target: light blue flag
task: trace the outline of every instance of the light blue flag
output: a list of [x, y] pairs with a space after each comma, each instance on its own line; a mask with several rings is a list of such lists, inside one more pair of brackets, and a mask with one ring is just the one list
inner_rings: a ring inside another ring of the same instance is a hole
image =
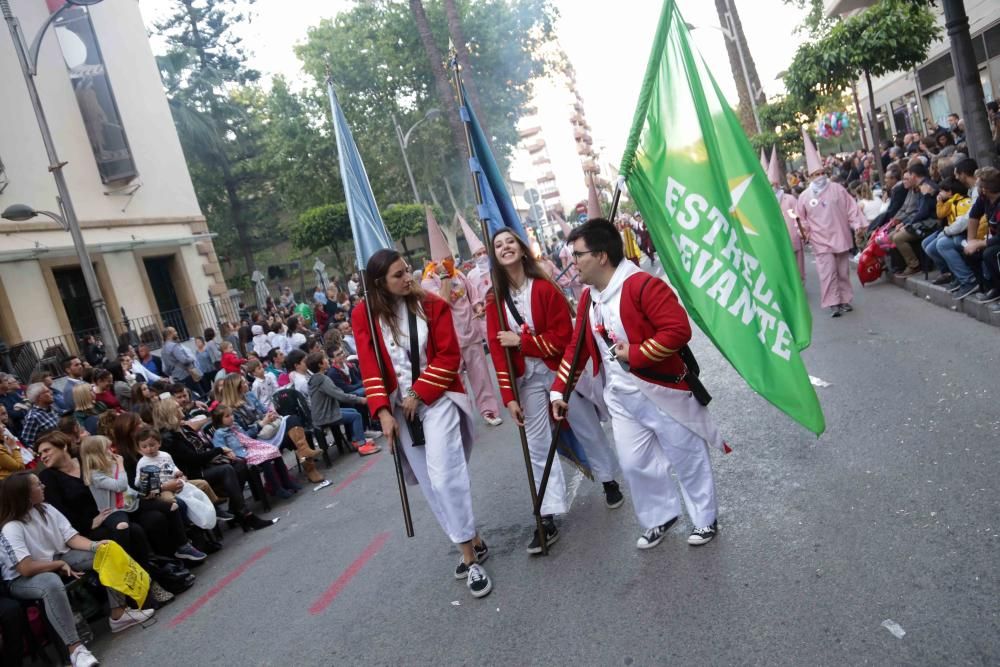
[[369, 258], [377, 251], [384, 248], [394, 248], [393, 242], [382, 220], [371, 189], [367, 174], [351, 132], [336, 96], [332, 83], [328, 80], [328, 92], [331, 108], [341, 174], [348, 212], [351, 224], [359, 270], [364, 269]]
[[486, 221], [490, 237], [484, 241], [489, 244], [494, 234], [503, 227], [508, 227], [514, 230], [526, 243], [530, 243], [529, 239], [508, 192], [501, 173], [492, 154], [486, 137], [467, 99], [464, 85], [461, 85], [461, 117], [470, 130], [471, 142], [470, 168], [480, 188], [482, 203], [477, 208], [477, 213], [480, 219]]

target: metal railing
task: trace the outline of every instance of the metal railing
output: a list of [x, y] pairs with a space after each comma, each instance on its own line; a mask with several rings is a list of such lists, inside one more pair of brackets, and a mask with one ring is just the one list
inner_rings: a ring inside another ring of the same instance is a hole
[[[206, 328], [213, 328], [218, 331], [222, 322], [240, 322], [240, 313], [237, 304], [225, 297], [187, 307], [130, 318], [121, 309], [121, 319], [113, 323], [119, 344], [127, 342], [133, 346], [146, 345], [153, 351], [161, 349], [163, 344], [162, 331], [168, 326], [176, 329], [181, 340], [201, 336]], [[0, 370], [13, 374], [25, 384], [36, 370], [44, 370], [56, 377], [63, 375], [62, 361], [71, 356], [78, 356], [82, 359], [87, 359], [89, 350], [92, 363], [101, 355], [95, 349], [88, 350], [87, 339], [91, 336], [100, 342], [100, 330], [94, 329], [73, 332], [36, 340], [23, 342], [10, 346], [0, 346]], [[117, 350], [102, 350], [104, 359], [111, 359], [116, 356]]]

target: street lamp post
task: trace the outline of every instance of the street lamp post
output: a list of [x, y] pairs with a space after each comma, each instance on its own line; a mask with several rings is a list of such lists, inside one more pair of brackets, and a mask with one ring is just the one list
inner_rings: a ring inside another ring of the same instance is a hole
[[20, 205], [11, 206], [2, 214], [5, 219], [21, 221], [40, 215], [52, 218], [70, 233], [88, 293], [106, 349], [113, 351], [117, 349], [117, 339], [109, 313], [84, 241], [63, 171], [66, 163], [59, 160], [51, 133], [34, 80], [37, 70], [37, 59], [42, 38], [45, 32], [61, 12], [72, 6], [87, 6], [96, 4], [102, 0], [66, 0], [65, 4], [50, 16], [37, 35], [30, 48], [26, 45], [18, 20], [13, 15], [8, 0], [0, 0], [0, 10], [8, 26], [25, 81], [49, 162], [49, 170], [52, 174], [57, 188], [57, 199], [62, 215], [43, 211], [37, 211], [28, 206]]
[[424, 122], [440, 115], [441, 111], [436, 108], [432, 108], [419, 120], [404, 133], [402, 131], [395, 114], [390, 114], [403, 157], [405, 167], [413, 192], [415, 203], [420, 204], [421, 200], [419, 194], [408, 158], [406, 150], [412, 132], [420, 125]]

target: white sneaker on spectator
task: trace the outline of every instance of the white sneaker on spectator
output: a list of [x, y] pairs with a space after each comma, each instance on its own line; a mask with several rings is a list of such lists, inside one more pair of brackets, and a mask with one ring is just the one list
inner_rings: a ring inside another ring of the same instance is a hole
[[482, 416], [486, 423], [491, 426], [500, 426], [503, 422], [502, 418], [492, 413], [488, 413]]
[[91, 653], [87, 647], [81, 643], [70, 655], [70, 659], [72, 667], [96, 667], [99, 663], [95, 656]]
[[364, 430], [364, 436], [369, 439], [373, 439], [378, 437], [382, 435], [382, 431], [370, 430]]
[[109, 618], [109, 623], [112, 633], [117, 633], [135, 625], [139, 625], [149, 620], [154, 614], [154, 610], [138, 610], [126, 608], [121, 616], [117, 619]]

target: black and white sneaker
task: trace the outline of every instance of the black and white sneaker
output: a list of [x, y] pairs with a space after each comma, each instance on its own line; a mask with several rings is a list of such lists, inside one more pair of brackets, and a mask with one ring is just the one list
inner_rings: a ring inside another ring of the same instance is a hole
[[843, 303], [839, 305], [840, 310], [844, 313], [854, 312], [853, 311], [853, 307], [848, 303]]
[[979, 291], [979, 287], [977, 283], [973, 283], [961, 286], [954, 294], [954, 300], [963, 300], [967, 297], [976, 293]]
[[608, 482], [604, 482], [603, 486], [606, 502], [606, 506], [610, 509], [615, 509], [621, 506], [624, 502], [624, 498], [616, 481], [613, 480]]
[[659, 526], [648, 529], [641, 534], [637, 541], [636, 547], [641, 550], [650, 549], [656, 546], [660, 543], [671, 526], [678, 520], [675, 516], [673, 519]]
[[473, 597], [478, 598], [484, 597], [490, 593], [492, 589], [492, 583], [484, 568], [478, 564], [472, 564], [468, 569], [467, 586]]
[[992, 288], [988, 292], [977, 294], [976, 301], [980, 304], [989, 304], [1000, 300], [1000, 289]]
[[[559, 536], [559, 532], [552, 517], [543, 517], [542, 523], [545, 531], [546, 541], [546, 545], [550, 546], [558, 540]], [[533, 555], [542, 553], [542, 548], [539, 539], [537, 531], [533, 535], [532, 539], [527, 548], [527, 552]]]
[[[489, 552], [487, 544], [483, 540], [480, 545], [473, 545], [473, 547], [476, 558], [475, 562], [481, 564], [488, 558]], [[464, 562], [464, 559], [461, 559], [455, 570], [455, 578], [460, 580], [467, 578], [470, 566]]]
[[716, 535], [718, 530], [717, 521], [713, 521], [711, 525], [704, 527], [693, 529], [687, 540], [688, 544], [692, 546], [701, 546], [711, 541]]
[[954, 293], [958, 291], [962, 287], [961, 283], [955, 280], [946, 287], [950, 293]]

